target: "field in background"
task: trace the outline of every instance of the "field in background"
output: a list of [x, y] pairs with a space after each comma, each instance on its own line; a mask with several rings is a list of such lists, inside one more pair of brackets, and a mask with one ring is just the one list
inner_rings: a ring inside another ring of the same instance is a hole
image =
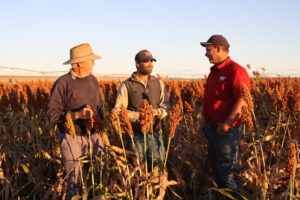
[[[152, 199], [165, 195], [165, 199], [213, 199], [212, 195], [217, 192], [228, 195], [230, 191], [216, 189], [207, 155], [207, 145], [203, 130], [202, 104], [205, 80], [193, 81], [164, 80], [165, 82], [173, 111], [179, 108], [177, 117], [182, 119], [177, 126], [174, 138], [170, 136], [172, 125], [170, 118], [165, 119], [163, 130], [165, 145], [171, 140], [167, 166], [168, 178], [162, 178], [155, 174], [146, 174], [140, 171], [140, 167], [128, 161], [123, 151], [121, 139], [124, 135], [118, 135], [113, 127], [110, 120], [103, 122], [102, 133], [109, 138], [110, 144], [106, 147], [109, 153], [106, 157], [96, 158], [93, 169], [98, 170], [98, 182], [93, 183], [89, 165], [85, 170], [83, 180], [86, 191], [85, 195], [110, 199], [132, 199], [135, 195], [141, 199], [146, 198], [147, 194]], [[65, 199], [65, 179], [55, 126], [49, 124], [46, 115], [47, 104], [49, 100], [49, 93], [53, 82], [56, 78], [38, 81], [31, 77], [24, 80], [18, 77], [18, 84], [8, 82], [0, 77], [0, 132], [1, 136], [0, 145], [0, 190], [2, 199]], [[300, 199], [300, 193], [300, 105], [300, 78], [270, 78], [262, 79], [258, 76], [251, 81], [251, 94], [253, 98], [253, 108], [248, 110], [249, 117], [245, 116], [244, 121], [247, 125], [243, 130], [240, 148], [239, 166], [241, 170], [239, 174], [243, 187], [247, 194], [242, 194], [247, 199], [251, 199], [250, 195], [256, 199]], [[108, 119], [115, 100], [117, 89], [120, 84], [119, 79], [113, 80], [100, 80], [100, 86], [105, 98]], [[82, 162], [90, 162], [89, 158], [85, 158]], [[160, 188], [166, 188], [165, 192]]]
[[[53, 81], [57, 80], [58, 76], [0, 76], [0, 82], [7, 82], [16, 83], [18, 80], [18, 82], [31, 81]], [[129, 77], [117, 76], [96, 76], [96, 78], [100, 81], [122, 81], [128, 78]], [[182, 78], [166, 78], [169, 80], [188, 80], [190, 79]], [[199, 77], [198, 81], [200, 79]], [[196, 80], [195, 78], [194, 80]]]
[[[29, 81], [39, 81], [39, 80], [43, 81], [47, 80], [50, 81], [54, 81], [59, 77], [57, 76], [0, 76], [0, 81], [6, 82], [10, 82], [15, 83], [17, 81], [22, 81], [20, 82]], [[96, 78], [99, 80], [111, 81], [113, 80], [117, 81], [119, 80], [123, 80], [127, 77], [118, 77], [104, 76], [100, 76]]]

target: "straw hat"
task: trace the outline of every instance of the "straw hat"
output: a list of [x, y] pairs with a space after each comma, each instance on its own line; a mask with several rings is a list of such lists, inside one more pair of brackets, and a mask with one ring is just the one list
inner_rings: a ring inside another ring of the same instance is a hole
[[90, 45], [91, 44], [86, 43], [85, 44], [81, 44], [70, 49], [70, 59], [62, 64], [64, 64], [64, 65], [76, 63], [83, 62], [91, 61], [92, 60], [100, 59], [103, 58], [99, 56], [94, 54]]

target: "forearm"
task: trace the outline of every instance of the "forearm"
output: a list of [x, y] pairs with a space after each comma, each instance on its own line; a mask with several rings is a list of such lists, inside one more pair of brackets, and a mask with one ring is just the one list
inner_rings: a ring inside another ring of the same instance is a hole
[[51, 111], [49, 110], [47, 114], [48, 116], [49, 121], [52, 123], [59, 123], [61, 121], [62, 117], [64, 114], [64, 113], [58, 111], [52, 110]]
[[138, 112], [127, 110], [129, 120], [132, 122], [137, 122], [139, 119], [139, 112]]
[[61, 99], [57, 98], [56, 99], [52, 97], [51, 96], [48, 106], [47, 115], [50, 122], [53, 123], [58, 123], [62, 120], [64, 115], [66, 114], [63, 110], [62, 102]]
[[241, 98], [237, 100], [232, 109], [230, 113], [226, 119], [225, 122], [226, 123], [232, 124], [235, 121], [240, 118], [241, 114], [241, 110], [243, 105], [245, 105], [245, 103], [243, 99]]
[[[59, 109], [52, 109], [48, 111], [48, 118], [51, 123], [56, 123], [54, 124], [63, 123], [65, 122], [65, 117], [68, 112], [64, 112]], [[69, 111], [71, 115], [71, 117], [74, 121], [75, 120], [78, 118], [79, 118], [77, 114], [77, 112], [73, 112]]]
[[[117, 112], [120, 112], [121, 110], [121, 106], [123, 105], [126, 109], [128, 105], [128, 96], [127, 89], [124, 83], [123, 82], [118, 90], [115, 106], [115, 110], [116, 108]], [[132, 122], [134, 122], [138, 121], [139, 117], [139, 112], [128, 110], [127, 111], [129, 120]]]
[[160, 81], [161, 92], [159, 108], [157, 109], [158, 111], [158, 117], [162, 119], [163, 118], [167, 116], [168, 114], [169, 109], [170, 111], [170, 106], [168, 97], [166, 89], [162, 81]]
[[245, 106], [244, 100], [241, 98], [237, 100], [237, 101], [234, 105], [229, 115], [223, 123], [219, 123], [218, 125], [217, 132], [220, 134], [224, 134], [229, 130], [233, 123], [234, 122], [240, 118], [241, 114], [241, 109], [244, 104]]

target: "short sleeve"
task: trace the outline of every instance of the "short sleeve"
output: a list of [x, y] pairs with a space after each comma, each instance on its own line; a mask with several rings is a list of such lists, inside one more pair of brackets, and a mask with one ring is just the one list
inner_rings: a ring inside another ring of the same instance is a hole
[[243, 85], [247, 86], [249, 90], [250, 88], [250, 79], [248, 74], [246, 70], [242, 67], [238, 67], [234, 72], [233, 77], [233, 90], [234, 96], [236, 100], [242, 98], [242, 91]]

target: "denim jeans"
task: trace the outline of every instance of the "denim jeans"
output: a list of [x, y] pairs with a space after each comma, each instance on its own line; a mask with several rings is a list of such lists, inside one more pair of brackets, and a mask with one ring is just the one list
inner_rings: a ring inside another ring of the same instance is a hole
[[212, 165], [213, 171], [216, 177], [216, 181], [220, 189], [221, 188], [228, 188], [232, 189], [236, 191], [240, 191], [241, 185], [238, 176], [237, 160], [238, 154], [238, 147], [240, 139], [240, 131], [239, 127], [233, 127], [229, 129], [230, 130], [223, 135], [220, 135], [217, 131], [217, 124], [209, 126], [207, 123], [205, 126], [205, 134], [208, 141], [208, 154]]
[[[153, 135], [150, 133], [146, 134], [146, 146], [147, 144], [146, 153], [146, 159], [149, 173], [150, 172], [152, 171], [152, 158], [153, 160], [153, 166], [157, 166], [159, 164], [164, 162], [165, 156], [165, 150], [163, 142], [162, 134], [161, 133], [153, 134]], [[139, 159], [141, 163], [145, 163], [145, 156], [144, 149], [145, 151], [144, 144], [144, 134], [140, 133], [136, 133], [138, 134], [135, 134], [133, 139], [137, 150], [139, 155]], [[128, 145], [129, 143], [129, 148], [133, 151], [132, 143], [129, 137], [127, 137]], [[153, 153], [153, 158], [152, 156]]]

